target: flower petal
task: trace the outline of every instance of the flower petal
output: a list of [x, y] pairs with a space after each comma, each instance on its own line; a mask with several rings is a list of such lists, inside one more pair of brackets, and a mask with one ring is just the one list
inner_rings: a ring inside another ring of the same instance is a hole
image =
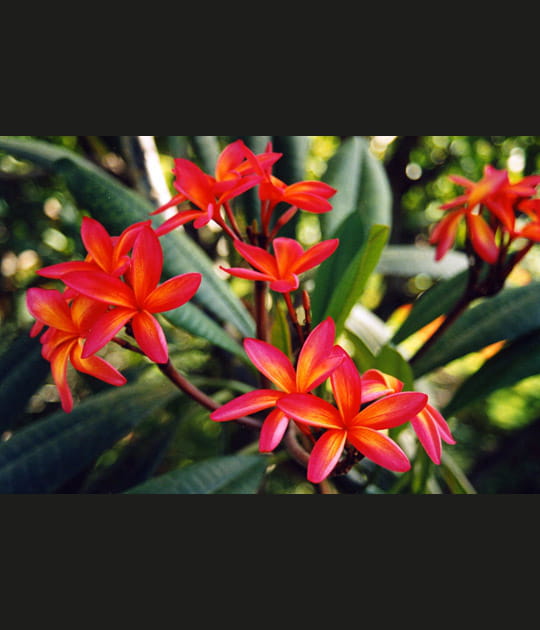
[[280, 444], [286, 432], [289, 425], [289, 418], [280, 409], [274, 409], [268, 416], [264, 422], [260, 433], [259, 446], [260, 452], [265, 453], [274, 451]]
[[353, 418], [359, 411], [362, 399], [362, 383], [360, 375], [356, 366], [352, 359], [343, 350], [344, 356], [342, 364], [331, 374], [331, 382], [335, 400], [344, 418]]
[[175, 167], [174, 171], [176, 175], [175, 184], [176, 189], [185, 196], [201, 210], [205, 212], [210, 204], [216, 204], [216, 199], [212, 192], [212, 179], [202, 171], [199, 167], [189, 160], [183, 158], [175, 159]]
[[279, 274], [276, 259], [268, 252], [264, 249], [247, 244], [238, 240], [234, 242], [235, 248], [241, 256], [255, 268], [274, 278], [278, 278]]
[[297, 391], [306, 393], [314, 389], [327, 379], [334, 369], [340, 365], [344, 357], [342, 350], [334, 351], [336, 329], [334, 321], [328, 317], [311, 332], [300, 353], [297, 368]]
[[72, 319], [82, 337], [90, 330], [99, 317], [100, 317], [107, 311], [108, 306], [102, 302], [98, 302], [91, 298], [79, 294], [73, 301], [71, 307]]
[[93, 356], [83, 359], [82, 356], [82, 345], [78, 343], [72, 347], [71, 360], [73, 367], [80, 372], [88, 374], [113, 386], [122, 386], [126, 384], [127, 380], [120, 372], [107, 362], [99, 357]]
[[278, 272], [278, 277], [283, 278], [290, 275], [297, 263], [304, 253], [304, 250], [298, 241], [290, 238], [277, 238], [273, 241], [273, 245]]
[[141, 229], [133, 247], [132, 261], [130, 278], [135, 296], [138, 304], [142, 307], [147, 297], [157, 286], [161, 277], [163, 266], [163, 251], [158, 237], [154, 231], [149, 227]]
[[331, 430], [324, 433], [322, 437], [317, 442], [314, 447], [309, 460], [307, 477], [310, 482], [316, 484], [320, 483], [326, 479], [332, 472], [335, 468], [343, 452], [346, 442], [347, 432], [343, 430]]
[[344, 429], [344, 424], [342, 418], [338, 410], [326, 401], [314, 395], [306, 394], [291, 394], [282, 397], [278, 402], [277, 405], [284, 413], [299, 422], [312, 426], [328, 429]]
[[36, 272], [39, 276], [54, 279], [60, 279], [64, 276], [69, 273], [83, 271], [95, 271], [99, 269], [95, 263], [86, 261], [74, 261], [72, 262], [60, 263], [42, 268]]
[[110, 272], [113, 255], [113, 245], [111, 237], [103, 225], [94, 219], [85, 216], [82, 221], [81, 232], [81, 237], [84, 245], [87, 251], [95, 262], [103, 271]]
[[423, 393], [411, 392], [404, 392], [391, 395], [373, 403], [357, 415], [353, 422], [354, 427], [367, 427], [377, 430], [391, 429], [402, 425], [411, 420], [421, 412], [426, 406], [429, 398]]
[[222, 422], [234, 420], [257, 413], [264, 410], [274, 407], [279, 399], [283, 396], [283, 393], [273, 390], [255, 390], [240, 396], [229, 402], [210, 414], [210, 418], [214, 421], [218, 422]]
[[221, 266], [220, 269], [226, 272], [235, 277], [249, 280], [267, 282], [272, 282], [274, 277], [251, 269], [243, 268], [226, 268]]
[[455, 211], [443, 218], [434, 228], [428, 241], [433, 245], [437, 245], [436, 256], [436, 260], [439, 261], [443, 259], [446, 254], [454, 244], [457, 237], [458, 228], [464, 214], [464, 211]]
[[199, 210], [190, 210], [175, 214], [174, 216], [168, 219], [155, 229], [155, 233], [160, 237], [167, 234], [184, 225], [190, 222], [200, 218], [203, 213]]
[[392, 376], [375, 369], [371, 369], [366, 371], [362, 376], [362, 404], [365, 404], [387, 395], [403, 391], [404, 383]]
[[160, 313], [169, 311], [180, 307], [192, 299], [197, 292], [202, 282], [202, 275], [199, 273], [189, 273], [170, 279], [158, 287], [148, 296], [144, 302], [144, 308], [152, 313]]
[[392, 471], [401, 473], [406, 472], [411, 469], [411, 465], [406, 455], [400, 447], [392, 440], [383, 434], [369, 428], [359, 427], [349, 431], [348, 438], [353, 446], [366, 457], [378, 465]]
[[54, 351], [50, 357], [51, 371], [53, 379], [60, 396], [62, 409], [67, 413], [71, 412], [73, 408], [73, 398], [68, 384], [67, 377], [68, 360], [76, 340], [71, 341], [63, 344]]
[[164, 332], [157, 320], [149, 313], [142, 311], [135, 314], [132, 320], [132, 327], [135, 338], [140, 348], [146, 355], [149, 359], [158, 364], [166, 364], [169, 357], [168, 347]]
[[272, 280], [270, 284], [270, 289], [278, 293], [290, 293], [296, 291], [300, 285], [300, 281], [297, 275], [292, 274], [288, 277], [276, 280]]
[[111, 305], [129, 308], [136, 308], [135, 297], [131, 288], [119, 279], [100, 271], [76, 272], [65, 275], [62, 280], [65, 284], [79, 293], [86, 296], [105, 303]]
[[454, 445], [457, 443], [452, 434], [449, 426], [447, 422], [440, 412], [437, 409], [430, 405], [426, 406], [432, 417], [436, 423], [441, 437], [444, 442], [450, 445]]
[[250, 359], [257, 369], [281, 390], [288, 393], [296, 392], [296, 386], [295, 371], [289, 359], [282, 351], [268, 343], [255, 339], [246, 339], [244, 342], [244, 348]]
[[339, 239], [331, 239], [333, 240], [324, 241], [310, 248], [299, 258], [293, 268], [294, 273], [301, 274], [316, 267], [326, 260], [334, 254], [339, 245]]
[[412, 426], [419, 440], [429, 457], [436, 465], [440, 465], [442, 453], [442, 444], [440, 435], [437, 426], [427, 408], [411, 421]]
[[496, 243], [494, 233], [482, 216], [469, 213], [467, 217], [469, 232], [474, 249], [483, 260], [489, 264], [493, 264], [498, 260], [499, 254], [499, 248]]
[[132, 309], [121, 308], [117, 308], [102, 315], [94, 324], [91, 331], [87, 337], [82, 354], [82, 358], [87, 358], [96, 353], [109, 343], [114, 337], [132, 318], [136, 312]]
[[72, 320], [71, 312], [65, 298], [59, 291], [37, 288], [30, 288], [26, 294], [26, 301], [28, 309], [32, 316], [39, 322], [46, 325], [63, 331], [76, 333], [77, 329]]

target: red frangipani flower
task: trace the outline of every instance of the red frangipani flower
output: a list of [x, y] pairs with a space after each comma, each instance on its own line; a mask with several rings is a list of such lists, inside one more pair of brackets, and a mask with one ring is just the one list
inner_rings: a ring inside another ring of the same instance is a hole
[[281, 398], [277, 403], [279, 410], [301, 423], [326, 430], [315, 445], [311, 454], [308, 467], [308, 481], [317, 484], [325, 480], [336, 467], [348, 443], [373, 462], [383, 467], [396, 472], [405, 472], [411, 469], [411, 465], [406, 455], [398, 445], [381, 431], [401, 426], [419, 414], [425, 407], [428, 399], [425, 394], [411, 392], [394, 394], [377, 401], [360, 411], [362, 403], [362, 388], [360, 375], [352, 359], [342, 350], [344, 360], [331, 376], [331, 384], [337, 408], [328, 402], [312, 394], [296, 394]]
[[103, 225], [93, 218], [84, 217], [82, 221], [81, 232], [82, 241], [88, 253], [85, 261], [77, 261], [62, 263], [40, 269], [37, 274], [45, 278], [60, 279], [68, 273], [79, 271], [101, 271], [119, 278], [128, 269], [130, 262], [129, 253], [141, 228], [150, 225], [150, 221], [141, 222], [130, 226], [118, 237], [111, 237]]
[[168, 349], [164, 333], [160, 325], [153, 315], [178, 308], [193, 298], [201, 283], [203, 277], [198, 273], [190, 273], [175, 277], [158, 286], [163, 269], [163, 253], [158, 237], [150, 227], [144, 227], [140, 231], [134, 244], [130, 268], [125, 275], [127, 282], [100, 271], [87, 271], [70, 273], [63, 277], [65, 284], [79, 293], [95, 300], [115, 307], [104, 314], [95, 322], [84, 346], [83, 357], [88, 357], [104, 347], [126, 324], [130, 323], [135, 338], [143, 352], [155, 363], [163, 364], [168, 362]]
[[[442, 454], [442, 442], [452, 445], [456, 444], [448, 424], [440, 412], [433, 405], [428, 404], [416, 417], [411, 420], [411, 424], [420, 442], [430, 458], [436, 465], [440, 465]], [[377, 370], [368, 370], [362, 377], [363, 402], [369, 402], [391, 393], [401, 393], [404, 387], [404, 383], [394, 377]]]
[[[60, 395], [63, 410], [68, 414], [73, 408], [73, 398], [67, 380], [68, 360], [79, 371], [90, 375], [114, 386], [123, 386], [126, 382], [125, 377], [106, 361], [96, 356], [82, 357], [83, 344], [96, 320], [107, 310], [107, 306], [83, 296], [74, 297], [70, 308], [65, 296], [58, 291], [38, 288], [32, 288], [27, 291], [26, 298], [29, 311], [41, 326], [49, 326], [41, 339], [43, 357], [50, 362], [53, 379]], [[36, 329], [31, 335], [36, 337]]]
[[270, 288], [274, 291], [281, 293], [289, 293], [298, 289], [300, 284], [299, 275], [319, 265], [335, 252], [339, 244], [339, 239], [324, 241], [305, 251], [297, 240], [286, 238], [277, 238], [273, 241], [274, 255], [261, 248], [250, 245], [237, 240], [234, 245], [239, 254], [256, 269], [236, 268], [222, 268], [223, 270], [236, 277], [257, 281], [270, 282]]
[[[296, 370], [287, 356], [274, 346], [256, 339], [245, 339], [244, 346], [247, 354], [257, 369], [276, 386], [278, 390], [268, 389], [256, 390], [243, 395], [230, 402], [211, 414], [211, 419], [217, 422], [231, 421], [262, 411], [275, 408], [278, 401], [283, 397], [293, 393], [307, 393], [312, 391], [324, 382], [343, 360], [343, 352], [335, 345], [335, 323], [329, 318], [315, 328], [306, 341], [299, 355]], [[260, 437], [260, 452], [271, 452], [279, 445], [289, 424], [289, 417], [278, 409], [274, 409], [266, 419], [263, 425]]]
[[[452, 181], [466, 189], [465, 194], [442, 206], [442, 210], [451, 212], [433, 229], [430, 239], [430, 243], [437, 246], [436, 259], [441, 260], [453, 245], [456, 239], [459, 226], [464, 219], [467, 223], [468, 231], [474, 251], [485, 261], [493, 265], [498, 260], [500, 252], [496, 239], [496, 233], [499, 228], [510, 234], [514, 233], [516, 218], [516, 205], [521, 200], [535, 195], [540, 180], [538, 176], [527, 177], [512, 185], [507, 170], [498, 170], [488, 165], [484, 171], [484, 176], [481, 181], [475, 183], [464, 177], [455, 175], [448, 177]], [[482, 208], [487, 209], [491, 216], [489, 223], [482, 215]]]
[[[254, 173], [254, 168], [247, 159], [248, 147], [240, 140], [227, 146], [218, 158], [214, 176], [208, 175], [199, 167], [189, 160], [181, 158], [175, 160], [175, 167], [173, 171], [175, 178], [174, 187], [180, 192], [171, 201], [157, 209], [153, 214], [161, 213], [186, 201], [190, 201], [197, 208], [180, 212], [169, 219], [157, 228], [157, 234], [161, 236], [193, 220], [195, 229], [203, 227], [213, 220], [221, 224], [220, 211], [221, 207], [257, 185], [262, 179], [260, 175]], [[281, 158], [283, 154], [269, 153], [257, 157], [257, 164], [271, 165]]]

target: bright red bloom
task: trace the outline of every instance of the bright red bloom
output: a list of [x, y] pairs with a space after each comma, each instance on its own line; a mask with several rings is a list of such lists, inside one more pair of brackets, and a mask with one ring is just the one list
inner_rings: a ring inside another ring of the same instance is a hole
[[[425, 408], [411, 422], [419, 440], [430, 458], [435, 464], [440, 465], [442, 454], [442, 441], [451, 445], [456, 444], [448, 424], [440, 412], [428, 403]], [[363, 402], [368, 402], [389, 394], [402, 392], [404, 383], [394, 377], [377, 370], [368, 370], [362, 377]]]
[[270, 288], [276, 292], [287, 293], [297, 290], [300, 284], [299, 275], [319, 265], [335, 252], [339, 244], [339, 239], [324, 241], [305, 251], [297, 240], [286, 238], [277, 238], [273, 240], [274, 255], [261, 248], [250, 245], [237, 240], [234, 244], [237, 252], [256, 269], [236, 268], [221, 268], [235, 277], [258, 281], [270, 282]]
[[[206, 225], [212, 220], [220, 221], [220, 207], [254, 187], [261, 181], [261, 176], [254, 173], [254, 168], [247, 159], [248, 147], [239, 139], [225, 148], [218, 159], [214, 176], [206, 174], [194, 162], [181, 158], [175, 160], [175, 167], [173, 171], [175, 178], [174, 186], [180, 192], [171, 201], [157, 209], [153, 214], [160, 213], [189, 200], [197, 208], [180, 212], [163, 223], [157, 230], [158, 235], [163, 235], [189, 222], [194, 221], [194, 227], [198, 229]], [[271, 165], [281, 158], [283, 154], [268, 153], [257, 157], [257, 164]]]
[[104, 347], [126, 324], [130, 323], [134, 336], [143, 352], [154, 362], [161, 364], [168, 362], [168, 349], [164, 333], [160, 325], [153, 315], [178, 308], [193, 298], [199, 287], [202, 280], [201, 274], [195, 273], [186, 274], [173, 278], [158, 286], [161, 277], [163, 265], [163, 253], [158, 237], [150, 227], [144, 227], [139, 233], [133, 247], [131, 266], [125, 275], [127, 282], [100, 271], [86, 271], [70, 273], [63, 277], [63, 281], [74, 290], [95, 300], [116, 307], [101, 316], [94, 324], [84, 346], [83, 357], [88, 357]]
[[[500, 251], [496, 241], [496, 231], [500, 228], [510, 234], [514, 234], [516, 215], [516, 206], [521, 200], [535, 195], [540, 180], [539, 176], [526, 177], [517, 183], [511, 184], [507, 170], [498, 170], [488, 165], [484, 171], [484, 177], [477, 183], [460, 176], [449, 176], [450, 180], [466, 189], [466, 193], [441, 207], [441, 209], [450, 212], [434, 229], [430, 238], [430, 243], [437, 246], [436, 259], [441, 260], [453, 245], [456, 239], [459, 226], [465, 218], [473, 247], [484, 261], [493, 264], [497, 261]], [[486, 208], [492, 216], [491, 226], [484, 218], [481, 213], [482, 208]]]
[[[343, 351], [335, 346], [335, 323], [329, 318], [315, 328], [306, 341], [299, 355], [296, 370], [287, 356], [274, 346], [256, 339], [247, 339], [244, 343], [246, 352], [256, 368], [279, 389], [267, 389], [256, 390], [243, 395], [228, 403], [210, 415], [211, 419], [217, 422], [231, 421], [276, 407], [277, 402], [286, 395], [296, 393], [307, 393], [312, 391], [324, 382], [343, 360]], [[279, 445], [289, 424], [289, 417], [278, 409], [274, 409], [266, 419], [263, 425], [260, 438], [260, 452], [271, 452]]]
[[425, 394], [411, 392], [392, 394], [370, 405], [361, 411], [362, 399], [362, 386], [360, 374], [351, 358], [342, 350], [345, 357], [342, 363], [331, 375], [331, 384], [337, 408], [328, 402], [312, 394], [304, 394], [287, 396], [278, 401], [279, 409], [299, 422], [326, 430], [315, 445], [311, 454], [308, 467], [308, 480], [315, 484], [320, 483], [330, 475], [337, 465], [348, 443], [370, 460], [383, 467], [396, 472], [405, 472], [411, 469], [411, 465], [405, 453], [393, 440], [381, 432], [403, 425], [419, 414], [425, 407], [428, 399]]
[[26, 298], [29, 311], [41, 325], [49, 327], [41, 339], [43, 357], [50, 362], [53, 379], [60, 395], [62, 407], [68, 414], [73, 408], [73, 398], [67, 380], [68, 360], [75, 369], [115, 386], [123, 386], [127, 380], [112, 366], [101, 358], [94, 356], [83, 358], [82, 353], [83, 344], [97, 318], [107, 310], [107, 306], [83, 296], [76, 297], [70, 307], [64, 295], [55, 290], [33, 288], [28, 290]]
[[119, 278], [128, 268], [130, 264], [129, 252], [132, 248], [139, 231], [142, 227], [150, 225], [150, 221], [140, 222], [129, 227], [118, 237], [111, 237], [103, 225], [94, 219], [84, 216], [81, 228], [81, 237], [88, 254], [85, 261], [77, 261], [62, 263], [40, 269], [37, 273], [42, 277], [60, 279], [68, 273], [79, 271], [101, 271]]

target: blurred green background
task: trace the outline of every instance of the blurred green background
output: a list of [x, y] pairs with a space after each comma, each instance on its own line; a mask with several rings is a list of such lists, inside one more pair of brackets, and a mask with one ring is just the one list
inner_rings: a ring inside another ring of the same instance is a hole
[[[25, 345], [31, 323], [23, 298], [28, 287], [45, 284], [34, 273], [40, 267], [84, 256], [79, 230], [84, 208], [79, 207], [60, 178], [31, 163], [19, 160], [0, 150], [0, 356], [9, 351], [16, 362], [17, 344]], [[393, 195], [392, 245], [427, 244], [430, 226], [441, 217], [439, 206], [460, 192], [446, 177], [453, 172], [478, 181], [486, 164], [509, 170], [513, 178], [540, 173], [540, 136], [366, 136], [374, 156], [384, 165]], [[474, 404], [459, 413], [451, 424], [458, 443], [451, 452], [478, 493], [535, 493], [540, 491], [540, 377], [532, 377]], [[184, 401], [181, 415], [175, 406], [152, 419], [101, 457], [94, 467], [62, 489], [80, 491], [83, 478], [84, 490], [98, 492], [123, 491], [121, 470], [140, 466], [142, 478], [145, 465], [167, 471], [223, 452], [225, 443], [249, 447], [250, 441], [239, 428], [212, 424], [205, 412]], [[121, 136], [11, 136], [15, 138], [42, 140], [78, 153], [133, 189], [137, 180], [125, 154]], [[399, 311], [432, 285], [433, 279], [421, 273], [412, 278], [397, 277], [381, 269], [372, 278], [363, 303], [386, 323], [399, 318]], [[204, 341], [172, 329], [168, 331], [177, 364], [202, 380], [223, 376], [222, 356], [216, 356]], [[13, 429], [28, 425], [58, 408], [58, 397], [47, 372], [48, 365], [36, 364], [36, 390], [29, 403], [17, 410]], [[323, 177], [330, 159], [346, 136], [310, 136], [306, 179]], [[285, 469], [267, 480], [267, 492], [313, 492], [313, 488], [293, 469]], [[463, 358], [437, 374], [435, 378], [449, 387], [480, 366], [487, 353]], [[162, 165], [171, 187], [173, 159], [187, 150], [176, 136], [155, 136]], [[540, 259], [535, 248], [509, 282], [520, 286], [540, 277]], [[112, 349], [108, 359], [129, 373], [147, 369], [141, 360]], [[102, 388], [102, 384], [81, 375], [72, 375], [76, 396], [81, 399]], [[189, 233], [213, 256], [219, 254], [220, 242], [211, 232]], [[299, 477], [292, 486], [287, 475]], [[224, 145], [231, 137], [219, 136]], [[15, 393], [10, 404], [17, 405]], [[9, 439], [9, 430], [0, 437]]]

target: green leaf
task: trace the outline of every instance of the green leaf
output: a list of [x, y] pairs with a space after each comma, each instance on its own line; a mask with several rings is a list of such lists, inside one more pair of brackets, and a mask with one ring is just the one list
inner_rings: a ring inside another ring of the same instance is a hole
[[290, 357], [293, 353], [292, 346], [291, 331], [287, 314], [287, 308], [280, 299], [275, 306], [275, 316], [272, 323], [271, 334], [271, 344], [281, 350], [285, 355]]
[[468, 354], [478, 351], [492, 344], [502, 341], [511, 341], [540, 328], [540, 283], [536, 282], [524, 287], [506, 289], [496, 296], [484, 300], [464, 313], [450, 329], [413, 365], [414, 373], [417, 378]]
[[41, 345], [38, 339], [33, 339], [25, 335], [16, 339], [7, 350], [0, 357], [0, 433], [12, 428], [28, 403], [28, 401], [45, 380], [49, 372], [49, 363], [41, 357]]
[[221, 151], [217, 136], [188, 136], [189, 139], [199, 160], [202, 169], [208, 174], [213, 175], [216, 167], [217, 161]]
[[268, 463], [267, 457], [260, 455], [234, 455], [214, 458], [185, 467], [171, 473], [156, 478], [128, 491], [127, 494], [255, 494], [261, 485]]
[[0, 493], [50, 493], [94, 463], [101, 454], [130, 432], [137, 424], [164, 406], [181, 393], [167, 383], [155, 386], [146, 382], [113, 389], [87, 399], [81, 403], [69, 414], [58, 412], [18, 432], [8, 441], [0, 445]]
[[444, 278], [451, 278], [467, 269], [468, 264], [466, 255], [458, 252], [450, 252], [440, 263], [435, 260], [433, 248], [420, 247], [413, 245], [388, 245], [382, 255], [377, 270], [380, 274], [408, 278], [423, 274], [435, 279]]
[[345, 324], [353, 309], [360, 300], [370, 277], [375, 269], [385, 246], [389, 235], [389, 228], [385, 226], [373, 226], [364, 247], [350, 260], [350, 264], [341, 275], [338, 270], [329, 273], [334, 280], [333, 289], [327, 309], [323, 318], [332, 317], [336, 324], [336, 335], [339, 336], [345, 328]]
[[465, 380], [457, 390], [449, 403], [443, 411], [443, 415], [448, 416], [454, 414], [475, 401], [485, 399], [491, 394], [500, 389], [510, 387], [527, 378], [540, 374], [540, 331], [536, 330], [532, 333], [524, 336], [509, 344], [484, 364], [480, 369]]
[[358, 214], [366, 228], [366, 234], [373, 224], [392, 226], [392, 192], [384, 166], [370, 151], [368, 142], [360, 136], [355, 136], [344, 141], [336, 153], [329, 162], [323, 181], [337, 189], [338, 193], [332, 199], [333, 211], [321, 216], [321, 225], [324, 238], [333, 238], [350, 215], [354, 213]]

